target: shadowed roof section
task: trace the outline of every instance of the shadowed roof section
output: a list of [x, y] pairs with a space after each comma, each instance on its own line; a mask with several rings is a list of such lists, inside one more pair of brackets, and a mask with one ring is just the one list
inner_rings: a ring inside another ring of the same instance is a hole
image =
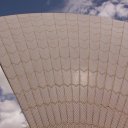
[[34, 14], [21, 14], [17, 15], [0, 17], [0, 63], [8, 79], [10, 84], [14, 91], [23, 111], [23, 112], [27, 119], [31, 128], [75, 128], [79, 127], [94, 128], [127, 128], [128, 126], [128, 35], [128, 23], [100, 17], [93, 16], [59, 13], [38, 13]]

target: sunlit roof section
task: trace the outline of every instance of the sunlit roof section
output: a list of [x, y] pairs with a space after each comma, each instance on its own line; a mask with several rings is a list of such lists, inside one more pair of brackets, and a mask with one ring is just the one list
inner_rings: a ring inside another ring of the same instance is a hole
[[0, 17], [0, 62], [7, 77], [13, 89], [31, 128], [57, 128], [75, 128], [79, 127], [94, 128], [128, 128], [128, 51], [128, 23], [100, 17], [94, 16], [80, 15], [67, 13], [38, 13], [36, 14], [25, 14]]

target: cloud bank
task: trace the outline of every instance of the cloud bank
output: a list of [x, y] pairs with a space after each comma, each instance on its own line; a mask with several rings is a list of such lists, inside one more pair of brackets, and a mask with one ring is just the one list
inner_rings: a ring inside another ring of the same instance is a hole
[[2, 93], [6, 94], [11, 93], [12, 93], [11, 87], [10, 86], [3, 72], [1, 66], [0, 69], [0, 86], [3, 91]]
[[70, 12], [84, 14], [88, 14], [101, 16], [110, 17], [114, 19], [123, 20], [128, 20], [128, 0], [68, 0], [67, 4], [66, 5], [63, 9], [62, 12]]
[[20, 108], [16, 102], [15, 101], [11, 101], [7, 100], [3, 102], [0, 102], [0, 128], [10, 128], [8, 127], [13, 128], [22, 128], [28, 124], [24, 122], [26, 122], [24, 117], [22, 113], [21, 112]]
[[26, 122], [24, 117], [18, 104], [14, 95], [6, 78], [0, 66], [0, 128], [22, 128], [26, 126], [27, 126], [27, 122]]

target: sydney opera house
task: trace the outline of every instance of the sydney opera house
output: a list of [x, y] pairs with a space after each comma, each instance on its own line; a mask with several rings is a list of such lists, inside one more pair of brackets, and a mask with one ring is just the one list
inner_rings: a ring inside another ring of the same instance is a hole
[[33, 13], [29, 14], [22, 14], [7, 16], [0, 16], [0, 64], [15, 94], [28, 123], [30, 128], [128, 128], [128, 22], [113, 20], [108, 18], [75, 14], [67, 13]]

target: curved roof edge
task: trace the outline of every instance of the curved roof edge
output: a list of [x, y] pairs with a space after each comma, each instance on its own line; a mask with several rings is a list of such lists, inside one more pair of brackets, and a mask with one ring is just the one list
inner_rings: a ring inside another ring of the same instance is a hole
[[0, 14], [0, 19], [4, 18], [2, 17], [11, 18], [11, 19], [16, 16], [22, 16], [20, 17], [24, 16], [23, 17], [27, 15], [34, 16], [44, 15], [44, 16], [56, 14], [54, 15], [64, 15], [62, 14], [71, 15], [78, 15], [80, 17], [92, 17], [99, 18], [97, 17], [101, 18], [102, 22], [108, 23], [106, 22], [114, 21], [120, 23], [128, 23], [127, 21], [122, 21], [117, 19], [113, 19], [110, 17], [101, 16], [93, 15], [83, 14], [68, 12], [69, 13], [65, 12], [32, 12], [28, 13], [21, 13], [17, 14], [5, 15], [1, 16]]

